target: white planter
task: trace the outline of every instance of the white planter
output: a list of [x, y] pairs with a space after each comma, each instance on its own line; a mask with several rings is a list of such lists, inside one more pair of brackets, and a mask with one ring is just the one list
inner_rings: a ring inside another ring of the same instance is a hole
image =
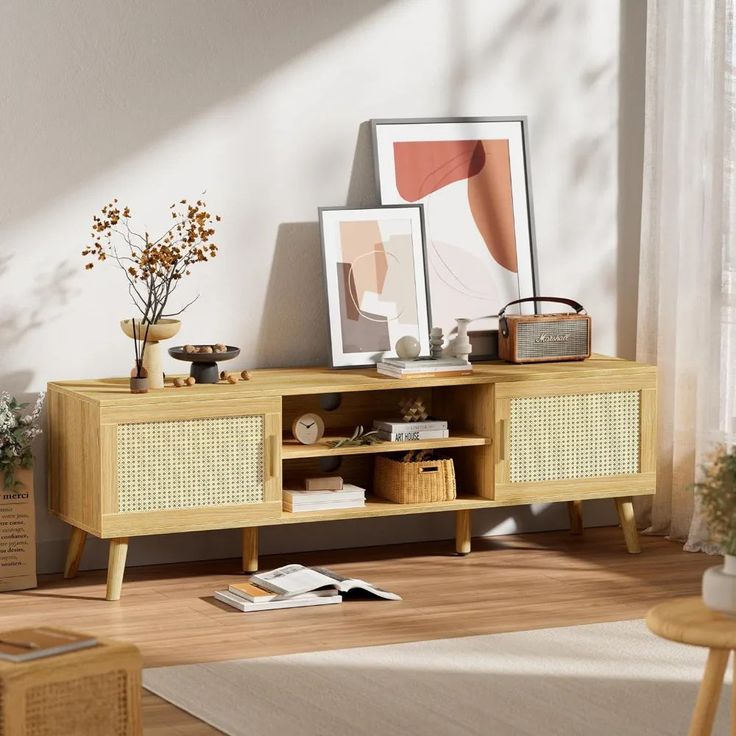
[[736, 616], [736, 555], [724, 555], [724, 564], [712, 567], [704, 572], [702, 584], [702, 596], [705, 605], [709, 608], [731, 616]]

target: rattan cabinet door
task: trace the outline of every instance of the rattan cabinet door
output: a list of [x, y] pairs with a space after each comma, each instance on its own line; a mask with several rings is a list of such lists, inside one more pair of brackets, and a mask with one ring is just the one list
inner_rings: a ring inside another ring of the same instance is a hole
[[280, 400], [260, 400], [238, 405], [212, 404], [178, 411], [176, 418], [153, 418], [146, 412], [128, 417], [107, 426], [104, 434], [110, 446], [109, 485], [105, 500], [107, 507], [103, 519], [104, 536], [113, 536], [247, 525], [249, 521], [273, 517], [280, 512]]
[[655, 390], [650, 381], [621, 384], [613, 380], [583, 381], [556, 383], [550, 389], [535, 383], [497, 386], [495, 404], [495, 499], [524, 502], [573, 498], [648, 494], [654, 492], [654, 470]]

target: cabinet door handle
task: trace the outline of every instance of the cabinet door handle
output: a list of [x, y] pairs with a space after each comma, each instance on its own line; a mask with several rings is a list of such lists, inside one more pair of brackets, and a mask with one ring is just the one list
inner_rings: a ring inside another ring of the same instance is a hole
[[271, 434], [268, 439], [267, 449], [269, 457], [268, 456], [269, 478], [275, 478], [279, 475], [278, 460], [278, 449], [277, 442], [279, 439], [276, 434]]
[[498, 433], [498, 461], [506, 461], [506, 427], [507, 423], [505, 419], [500, 419], [498, 425], [499, 428]]

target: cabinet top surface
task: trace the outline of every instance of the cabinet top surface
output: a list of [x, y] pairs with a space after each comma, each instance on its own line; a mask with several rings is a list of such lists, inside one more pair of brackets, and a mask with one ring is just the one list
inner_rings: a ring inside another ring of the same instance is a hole
[[173, 400], [225, 400], [229, 398], [256, 398], [311, 394], [497, 383], [518, 381], [569, 379], [614, 376], [649, 375], [654, 373], [655, 367], [641, 363], [598, 355], [584, 361], [517, 365], [500, 362], [474, 363], [472, 375], [456, 377], [437, 377], [414, 379], [395, 379], [380, 375], [373, 368], [351, 369], [333, 369], [322, 367], [251, 370], [251, 379], [234, 384], [225, 383], [179, 388], [173, 387], [173, 376], [168, 377], [165, 389], [151, 390], [145, 394], [131, 394], [127, 378], [112, 378], [50, 382], [48, 388], [105, 405], [154, 403]]

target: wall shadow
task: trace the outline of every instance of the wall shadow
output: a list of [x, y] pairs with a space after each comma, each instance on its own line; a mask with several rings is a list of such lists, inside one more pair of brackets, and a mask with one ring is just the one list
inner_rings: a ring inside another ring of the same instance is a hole
[[[356, 2], [325, 0], [317, 4], [294, 0], [205, 0], [193, 1], [167, 0], [136, 4], [134, 12], [124, 3], [70, 1], [64, 5], [20, 2], [4, 3], [0, 37], [2, 52], [1, 97], [7, 95], [0, 152], [6, 175], [0, 178], [0, 220], [7, 226], [32, 214], [41, 202], [44, 207], [102, 171], [155, 143], [157, 139], [220, 104], [253, 88], [264, 77], [389, 4], [392, 0], [363, 0]], [[16, 142], [27, 140], [30, 125], [40, 127], [32, 146], [18, 146]]]
[[[329, 338], [327, 324], [327, 306], [323, 273], [319, 226], [317, 222], [280, 223], [278, 230], [263, 312], [261, 316], [257, 349], [262, 367], [273, 367], [293, 365], [325, 365], [328, 361]], [[304, 339], [306, 333], [309, 337], [306, 350]]]
[[644, 128], [645, 76], [642, 72], [646, 57], [646, 26], [647, 2], [640, 0], [620, 0], [620, 33], [618, 89], [619, 99], [618, 134], [618, 198], [617, 221], [618, 227], [617, 272], [618, 292], [617, 297], [616, 332], [617, 356], [635, 358], [638, 297], [637, 287], [639, 272], [640, 234], [641, 225]]

